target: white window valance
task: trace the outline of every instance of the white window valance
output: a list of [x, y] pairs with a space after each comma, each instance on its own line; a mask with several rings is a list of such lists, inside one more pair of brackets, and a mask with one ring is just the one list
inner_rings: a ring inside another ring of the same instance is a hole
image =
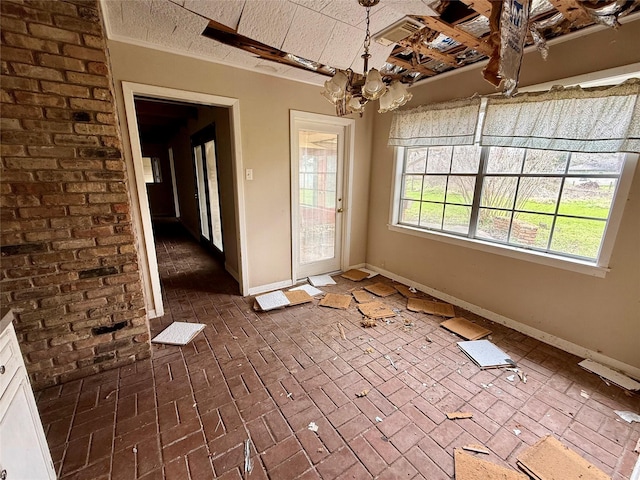
[[434, 146], [473, 145], [481, 101], [480, 97], [473, 98], [419, 107], [411, 110], [395, 112], [392, 121], [388, 146]]
[[551, 150], [598, 153], [619, 152], [629, 152], [640, 153], [640, 79], [631, 79], [618, 86], [591, 89], [554, 87], [550, 92], [521, 94], [511, 98], [497, 97], [488, 99], [480, 143], [484, 146], [504, 146]]

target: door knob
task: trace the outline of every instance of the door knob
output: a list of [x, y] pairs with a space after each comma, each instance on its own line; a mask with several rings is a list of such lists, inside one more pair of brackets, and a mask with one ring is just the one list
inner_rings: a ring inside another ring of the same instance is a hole
[[342, 213], [343, 212], [343, 208], [338, 208], [337, 211], [338, 213]]

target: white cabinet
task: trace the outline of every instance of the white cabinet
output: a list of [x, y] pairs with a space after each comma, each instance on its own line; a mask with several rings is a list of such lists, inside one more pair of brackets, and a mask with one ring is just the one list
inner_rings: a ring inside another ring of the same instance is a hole
[[40, 480], [55, 479], [56, 475], [44, 432], [37, 409], [34, 397], [12, 323], [13, 315], [10, 311], [0, 320], [0, 480]]

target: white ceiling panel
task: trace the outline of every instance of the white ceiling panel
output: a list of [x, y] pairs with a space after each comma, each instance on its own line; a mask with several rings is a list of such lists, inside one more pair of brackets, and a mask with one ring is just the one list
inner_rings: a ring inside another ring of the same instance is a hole
[[184, 0], [184, 7], [205, 17], [227, 26], [233, 29], [237, 28], [245, 4], [245, 0]]
[[318, 12], [323, 11], [321, 10], [333, 0], [290, 0], [292, 2]]
[[428, 5], [433, 2], [417, 0], [385, 0], [384, 2], [386, 6], [394, 10], [403, 15], [415, 15], [430, 16], [437, 15], [435, 11]]
[[356, 27], [351, 26], [341, 22], [337, 22], [333, 30], [326, 46], [319, 59], [320, 63], [340, 69], [346, 69], [350, 67], [356, 55], [363, 44], [365, 33]]
[[287, 33], [290, 27], [297, 5], [288, 1], [259, 1], [251, 0], [246, 3], [239, 22], [238, 29], [238, 33], [273, 47], [281, 49]]
[[318, 61], [327, 43], [336, 24], [336, 20], [304, 7], [298, 6], [281, 50], [314, 61]]
[[[356, 0], [351, 1], [339, 0], [332, 0], [322, 9], [322, 13], [335, 19], [350, 24], [348, 25], [357, 26], [366, 20], [366, 8], [362, 7]], [[371, 8], [371, 15], [372, 15], [383, 7], [379, 4]]]
[[[370, 68], [375, 68], [380, 70], [390, 55], [395, 45], [395, 44], [388, 46], [384, 46], [373, 41], [370, 45], [369, 52], [371, 56], [368, 64]], [[361, 46], [356, 58], [352, 61], [351, 67], [354, 72], [363, 73], [363, 60], [361, 56], [364, 52], [364, 48]]]
[[153, 18], [151, 12], [151, 0], [142, 0], [138, 2], [125, 1], [121, 3], [121, 21], [119, 24], [113, 21], [111, 23], [112, 33], [140, 40], [146, 40], [147, 36], [147, 31], [149, 27], [153, 22]]

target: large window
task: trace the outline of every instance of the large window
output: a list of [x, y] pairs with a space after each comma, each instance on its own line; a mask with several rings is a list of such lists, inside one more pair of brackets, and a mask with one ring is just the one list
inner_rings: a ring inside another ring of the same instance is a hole
[[398, 173], [396, 216], [392, 223], [425, 232], [436, 232], [511, 248], [564, 257], [596, 264], [602, 247], [625, 161], [625, 154], [601, 154], [551, 151], [504, 147], [481, 147], [475, 146], [401, 147], [400, 166]]

